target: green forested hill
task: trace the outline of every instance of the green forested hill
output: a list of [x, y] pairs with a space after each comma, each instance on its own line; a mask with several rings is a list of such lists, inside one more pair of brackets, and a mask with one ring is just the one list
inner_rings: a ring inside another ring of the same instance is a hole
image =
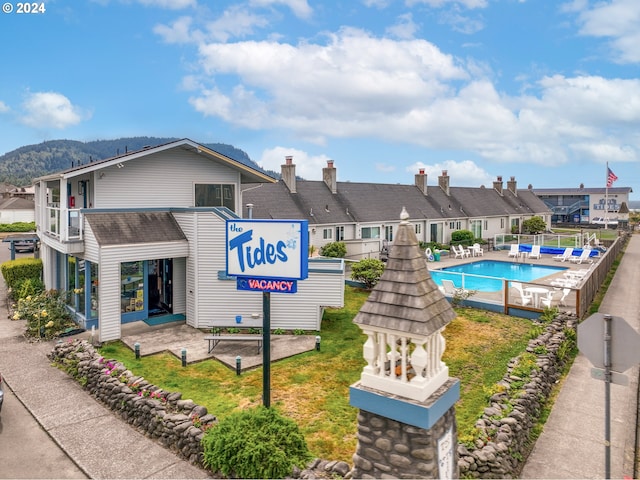
[[[142, 149], [146, 146], [158, 146], [178, 139], [176, 138], [141, 137], [129, 137], [110, 140], [102, 140], [87, 142], [83, 142], [71, 140], [56, 140], [46, 141], [39, 144], [24, 146], [0, 156], [0, 182], [6, 182], [18, 186], [25, 186], [32, 185], [32, 179], [51, 173], [69, 168], [73, 166], [112, 157], [117, 155]], [[226, 156], [258, 169], [262, 170], [245, 152], [230, 145], [218, 143], [204, 145]], [[267, 171], [266, 173], [278, 177], [275, 172]]]

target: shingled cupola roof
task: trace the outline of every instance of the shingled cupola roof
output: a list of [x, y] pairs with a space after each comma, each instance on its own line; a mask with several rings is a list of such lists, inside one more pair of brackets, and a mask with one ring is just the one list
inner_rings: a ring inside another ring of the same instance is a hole
[[446, 325], [455, 318], [455, 313], [430, 276], [425, 255], [420, 248], [413, 227], [408, 220], [409, 216], [403, 206], [400, 223], [395, 240], [390, 250], [385, 271], [354, 320], [368, 337], [362, 349], [366, 363], [360, 378], [360, 386], [423, 402], [448, 380], [448, 368], [442, 360], [445, 344], [442, 334]]
[[403, 207], [400, 224], [390, 250], [387, 263], [383, 274], [360, 311], [354, 319], [354, 323], [425, 336], [430, 335], [448, 324], [455, 318], [456, 314], [429, 274], [424, 251], [420, 248], [413, 226], [408, 220], [409, 216]]

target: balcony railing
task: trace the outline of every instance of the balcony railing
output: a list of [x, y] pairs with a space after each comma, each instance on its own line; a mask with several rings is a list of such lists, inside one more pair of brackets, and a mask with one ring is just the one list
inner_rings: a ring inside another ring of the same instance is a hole
[[83, 218], [80, 209], [66, 209], [54, 206], [48, 206], [46, 218], [45, 233], [56, 238], [62, 242], [71, 242], [83, 240]]

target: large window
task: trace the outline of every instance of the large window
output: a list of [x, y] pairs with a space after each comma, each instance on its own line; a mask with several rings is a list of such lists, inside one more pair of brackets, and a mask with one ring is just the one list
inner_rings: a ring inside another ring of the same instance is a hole
[[215, 207], [224, 206], [235, 212], [235, 185], [231, 184], [195, 184], [195, 207]]
[[144, 310], [144, 266], [141, 260], [136, 262], [125, 262], [121, 263], [121, 312], [126, 313]]
[[364, 239], [376, 239], [380, 238], [380, 227], [362, 227], [361, 230], [361, 238]]

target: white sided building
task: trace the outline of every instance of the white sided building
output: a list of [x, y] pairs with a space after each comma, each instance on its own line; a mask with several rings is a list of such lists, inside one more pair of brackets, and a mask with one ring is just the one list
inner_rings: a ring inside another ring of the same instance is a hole
[[[211, 150], [188, 139], [77, 166], [35, 180], [35, 209], [37, 232], [40, 238], [46, 288], [67, 291], [69, 307], [79, 325], [85, 329], [97, 328], [100, 342], [121, 338], [121, 324], [165, 316], [201, 329], [230, 324], [238, 317], [255, 319], [262, 317], [262, 293], [237, 290], [235, 278], [226, 277], [226, 220], [242, 217], [242, 183], [271, 183], [275, 180], [256, 169]], [[344, 262], [340, 259], [309, 259], [309, 278], [298, 282], [297, 294], [271, 294], [271, 328], [319, 330], [324, 307], [341, 307], [343, 303], [344, 281]]]

